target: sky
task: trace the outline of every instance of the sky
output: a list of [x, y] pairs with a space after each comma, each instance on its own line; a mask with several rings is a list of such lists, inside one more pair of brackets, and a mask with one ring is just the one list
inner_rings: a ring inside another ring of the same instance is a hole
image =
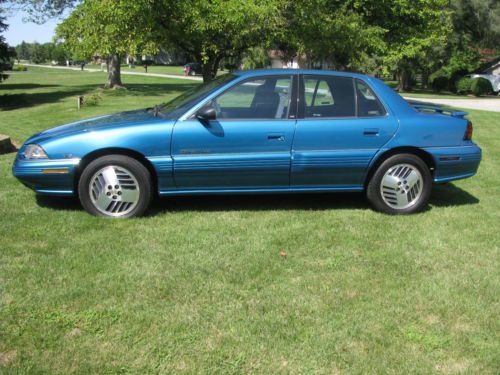
[[48, 20], [45, 24], [39, 25], [29, 22], [23, 22], [23, 17], [27, 17], [25, 13], [18, 11], [7, 17], [6, 22], [9, 26], [8, 30], [3, 33], [3, 35], [6, 39], [7, 43], [12, 46], [16, 46], [23, 41], [30, 42], [36, 42], [43, 43], [51, 41], [54, 34], [55, 27], [59, 21], [57, 20]]

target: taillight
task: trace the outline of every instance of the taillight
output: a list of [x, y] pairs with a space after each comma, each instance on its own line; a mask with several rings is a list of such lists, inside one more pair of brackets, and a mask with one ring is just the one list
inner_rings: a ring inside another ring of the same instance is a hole
[[466, 129], [463, 140], [471, 140], [472, 138], [473, 130], [473, 126], [471, 121], [469, 120], [468, 120]]

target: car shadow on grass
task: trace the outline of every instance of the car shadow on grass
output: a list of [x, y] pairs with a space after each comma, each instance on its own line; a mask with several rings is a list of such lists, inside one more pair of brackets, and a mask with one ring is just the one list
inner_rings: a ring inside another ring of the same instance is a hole
[[[205, 211], [203, 212], [232, 211], [313, 210], [360, 209], [370, 209], [370, 205], [363, 193], [307, 193], [297, 194], [265, 194], [243, 195], [215, 195], [166, 197], [155, 199], [148, 211], [147, 216], [155, 216], [164, 212]], [[453, 184], [435, 185], [430, 201], [429, 210], [433, 207], [446, 207], [478, 204], [480, 200]], [[56, 197], [37, 195], [36, 201], [39, 206], [56, 210], [73, 211], [82, 209], [78, 199], [74, 197]]]
[[155, 215], [164, 211], [176, 212], [191, 211], [257, 211], [290, 210], [317, 210], [340, 209], [364, 209], [370, 207], [363, 194], [359, 193], [330, 193], [291, 193], [289, 194], [255, 194], [249, 195], [237, 194], [225, 195], [164, 197], [156, 201], [148, 214]]
[[446, 183], [444, 184], [439, 184], [434, 186], [431, 197], [430, 201], [430, 205], [436, 207], [444, 207], [455, 206], [470, 205], [479, 204], [479, 199], [474, 196], [466, 191], [462, 189], [451, 183]]

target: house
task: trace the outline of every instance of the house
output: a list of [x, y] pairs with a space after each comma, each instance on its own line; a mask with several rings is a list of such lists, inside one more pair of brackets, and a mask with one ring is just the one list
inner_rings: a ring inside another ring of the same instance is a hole
[[487, 65], [482, 68], [484, 69], [480, 72], [483, 74], [494, 75], [500, 76], [500, 57], [492, 61]]
[[285, 55], [282, 51], [278, 50], [269, 50], [268, 55], [271, 62], [271, 68], [280, 68], [301, 69], [299, 68], [307, 69], [330, 70], [335, 70], [335, 67], [330, 63], [326, 61], [321, 61], [308, 59], [305, 54], [293, 56], [291, 59], [287, 59]]

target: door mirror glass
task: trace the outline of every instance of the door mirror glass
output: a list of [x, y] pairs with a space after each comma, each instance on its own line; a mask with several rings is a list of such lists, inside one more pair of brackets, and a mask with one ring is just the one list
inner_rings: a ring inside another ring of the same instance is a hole
[[197, 112], [195, 116], [202, 124], [207, 125], [208, 125], [210, 121], [216, 120], [216, 113], [215, 109], [211, 106], [207, 106], [203, 107]]

